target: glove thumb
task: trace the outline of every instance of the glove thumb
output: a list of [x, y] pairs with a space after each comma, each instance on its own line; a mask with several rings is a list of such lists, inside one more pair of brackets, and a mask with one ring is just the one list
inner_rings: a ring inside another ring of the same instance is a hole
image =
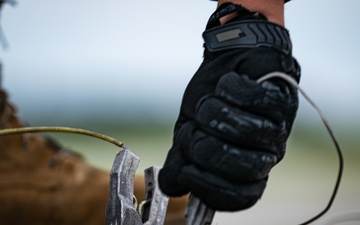
[[167, 157], [164, 165], [162, 169], [160, 170], [158, 180], [161, 191], [165, 194], [169, 196], [179, 197], [188, 193], [190, 191], [180, 183], [179, 184], [178, 178], [182, 171], [182, 170], [187, 163], [185, 162], [187, 161], [182, 152], [180, 145], [174, 145], [170, 150]]

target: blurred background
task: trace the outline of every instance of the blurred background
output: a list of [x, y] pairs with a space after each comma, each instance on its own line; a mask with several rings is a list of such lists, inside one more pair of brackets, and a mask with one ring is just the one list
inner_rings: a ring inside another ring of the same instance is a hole
[[[33, 126], [67, 126], [87, 129], [109, 135], [124, 142], [141, 160], [138, 172], [152, 165], [161, 166], [171, 145], [172, 127], [176, 119], [183, 92], [188, 82], [202, 61], [202, 32], [209, 16], [216, 7], [216, 3], [204, 0], [160, 1], [83, 0], [71, 1], [19, 0], [15, 7], [4, 6], [1, 13], [1, 26], [9, 46], [0, 50], [3, 75], [0, 85], [9, 92], [11, 101], [16, 105], [22, 118]], [[293, 53], [302, 65], [301, 86], [319, 106], [327, 117], [344, 151], [345, 167], [343, 182], [330, 214], [351, 210], [360, 210], [360, 156], [359, 147], [360, 141], [359, 116], [360, 78], [358, 68], [360, 50], [359, 43], [360, 2], [356, 0], [337, 1], [333, 0], [294, 0], [286, 4], [286, 26], [290, 31], [294, 47]], [[305, 221], [325, 207], [334, 185], [338, 166], [338, 161], [335, 149], [319, 117], [304, 99], [300, 97], [300, 108], [288, 146], [287, 156], [271, 173], [269, 184], [262, 200], [250, 210], [236, 213], [217, 213], [213, 224], [297, 224]], [[49, 134], [55, 137], [64, 145], [82, 154], [95, 166], [110, 170], [115, 154], [119, 149], [101, 141], [73, 134]]]

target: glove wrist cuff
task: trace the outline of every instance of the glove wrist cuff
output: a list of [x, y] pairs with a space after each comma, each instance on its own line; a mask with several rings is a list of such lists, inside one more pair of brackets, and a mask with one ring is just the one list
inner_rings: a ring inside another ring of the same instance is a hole
[[207, 29], [203, 34], [206, 50], [210, 52], [215, 52], [232, 49], [241, 48], [272, 47], [286, 54], [290, 54], [292, 51], [292, 44], [288, 30], [281, 26], [267, 21], [255, 20], [246, 20], [244, 21], [240, 21], [234, 22], [213, 28]]

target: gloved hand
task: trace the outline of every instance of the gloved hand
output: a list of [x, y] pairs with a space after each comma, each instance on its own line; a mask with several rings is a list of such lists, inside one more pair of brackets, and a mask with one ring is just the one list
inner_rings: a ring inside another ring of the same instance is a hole
[[[240, 6], [229, 3], [225, 3], [211, 16], [203, 36], [205, 40], [204, 61], [188, 85], [184, 94], [179, 117], [175, 124], [173, 144], [169, 152], [165, 163], [159, 175], [159, 183], [163, 192], [170, 196], [180, 196], [190, 192], [199, 198], [213, 210], [234, 211], [243, 209], [253, 206], [261, 196], [265, 188], [271, 168], [283, 158], [287, 141], [298, 106], [297, 91], [285, 81], [278, 78], [258, 83], [257, 79], [270, 72], [279, 71], [287, 73], [298, 81], [300, 77], [300, 68], [291, 55], [291, 44], [287, 30], [266, 20], [262, 15], [250, 12]], [[219, 18], [232, 12], [237, 12], [238, 16], [222, 26], [218, 22]]]

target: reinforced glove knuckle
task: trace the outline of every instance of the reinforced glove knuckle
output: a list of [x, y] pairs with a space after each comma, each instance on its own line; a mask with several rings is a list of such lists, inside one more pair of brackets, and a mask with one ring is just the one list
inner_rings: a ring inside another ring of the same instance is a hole
[[265, 90], [260, 87], [255, 81], [251, 80], [245, 75], [240, 75], [234, 72], [230, 72], [225, 74], [220, 78], [215, 90], [215, 94], [223, 98], [232, 103], [242, 107], [247, 106], [254, 105], [254, 98], [259, 99], [265, 94]]
[[233, 72], [226, 74], [220, 78], [215, 91], [215, 95], [232, 105], [255, 114], [261, 115], [270, 119], [277, 123], [281, 122], [289, 111], [289, 108], [293, 108], [296, 103], [298, 102], [296, 92], [286, 83], [281, 80], [276, 80], [266, 81], [259, 83], [250, 79], [245, 75], [239, 75]]
[[265, 117], [233, 107], [216, 98], [208, 98], [200, 105], [196, 113], [196, 121], [200, 126], [203, 129], [212, 135], [219, 137], [232, 143], [259, 148], [266, 150], [272, 150], [272, 145], [275, 139], [277, 139], [281, 132], [281, 128], [275, 123], [272, 120]]
[[223, 177], [234, 182], [251, 182], [265, 178], [272, 168], [277, 162], [277, 158], [275, 154], [264, 152], [260, 150], [250, 150], [229, 144], [212, 136], [207, 136], [201, 132], [196, 132], [201, 134], [195, 135], [195, 139], [192, 143], [189, 149], [185, 150], [186, 157], [198, 166], [208, 171]]

